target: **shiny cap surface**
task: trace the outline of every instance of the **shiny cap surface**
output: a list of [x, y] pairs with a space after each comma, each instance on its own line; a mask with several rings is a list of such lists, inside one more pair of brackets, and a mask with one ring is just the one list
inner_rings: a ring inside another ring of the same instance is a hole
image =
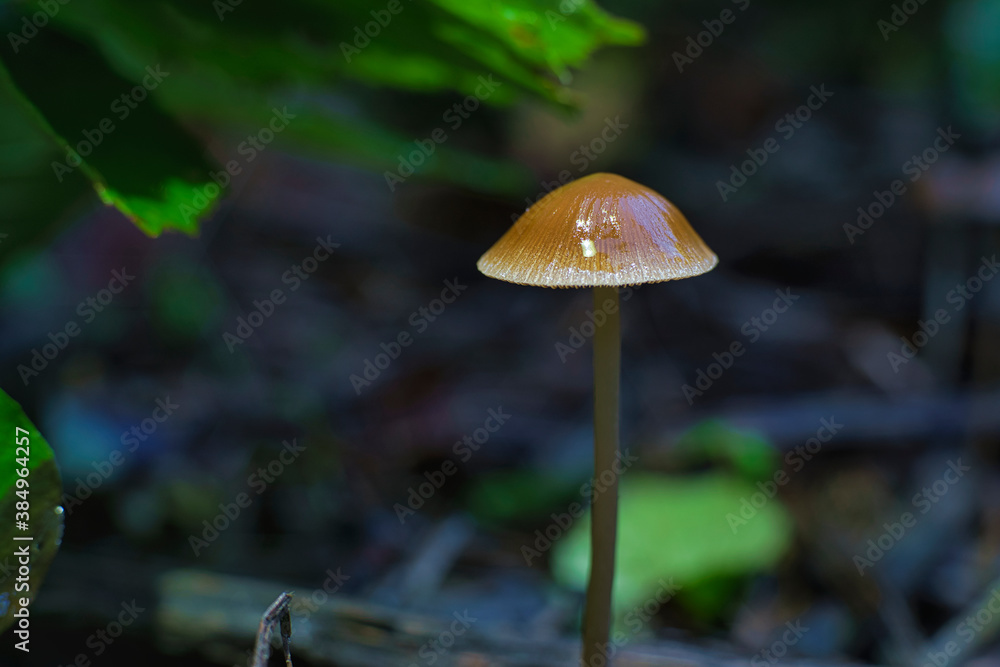
[[487, 276], [518, 284], [551, 287], [623, 286], [680, 279], [705, 273], [716, 266], [718, 258], [691, 227], [682, 213], [669, 201], [651, 189], [618, 175], [607, 173], [595, 173], [569, 183], [551, 192], [528, 209], [515, 223], [477, 262], [478, 269]]

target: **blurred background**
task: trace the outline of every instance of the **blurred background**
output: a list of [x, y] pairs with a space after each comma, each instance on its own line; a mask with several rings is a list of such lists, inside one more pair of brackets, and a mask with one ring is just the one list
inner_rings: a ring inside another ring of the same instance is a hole
[[[590, 291], [521, 287], [484, 278], [474, 263], [528, 205], [561, 184], [593, 172], [613, 171], [653, 188], [675, 203], [721, 260], [706, 276], [623, 291], [622, 490], [614, 652], [620, 664], [1000, 664], [998, 437], [1000, 430], [1000, 280], [995, 280], [1000, 198], [1000, 2], [994, 0], [812, 3], [774, 0], [657, 3], [578, 0], [322, 2], [57, 0], [0, 3], [5, 43], [0, 48], [0, 384], [50, 443], [62, 479], [37, 477], [34, 513], [63, 507], [63, 540], [31, 608], [33, 651], [25, 657], [8, 628], [0, 660], [11, 665], [245, 665], [261, 613], [281, 591], [291, 591], [295, 665], [574, 665], [587, 565], [587, 504], [592, 496]], [[6, 562], [1, 590], [13, 590]]]

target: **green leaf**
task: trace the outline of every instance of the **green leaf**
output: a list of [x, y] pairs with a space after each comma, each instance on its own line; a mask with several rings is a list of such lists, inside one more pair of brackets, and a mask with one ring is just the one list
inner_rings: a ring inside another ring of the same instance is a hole
[[698, 424], [683, 434], [670, 454], [681, 463], [691, 465], [701, 465], [707, 463], [723, 465], [735, 471], [741, 476], [751, 481], [770, 477], [779, 466], [779, 453], [771, 443], [758, 433], [735, 428], [721, 421], [709, 420]]
[[[377, 171], [397, 169], [400, 156], [413, 152], [415, 136], [379, 122], [387, 98], [356, 87], [353, 82], [420, 92], [476, 95], [483, 78], [492, 76], [502, 84], [481, 100], [484, 105], [506, 106], [528, 95], [568, 110], [576, 101], [566, 86], [569, 66], [582, 66], [591, 53], [605, 44], [636, 44], [644, 37], [638, 25], [609, 16], [588, 0], [564, 0], [572, 11], [563, 12], [555, 0], [509, 0], [484, 7], [443, 0], [435, 4], [400, 0], [401, 11], [379, 25], [372, 13], [387, 11], [370, 3], [305, 0], [286, 3], [277, 15], [269, 5], [242, 3], [219, 18], [210, 3], [188, 0], [169, 3], [127, 3], [120, 0], [95, 0], [66, 5], [55, 19], [65, 28], [94, 42], [117, 70], [135, 79], [149, 63], [162, 63], [174, 78], [156, 92], [164, 107], [177, 117], [253, 132], [265, 126], [273, 106], [287, 106], [299, 116], [277, 139], [285, 146], [296, 146], [323, 157], [338, 157]], [[418, 176], [446, 180], [485, 192], [512, 194], [531, 187], [530, 174], [521, 166], [456, 149], [452, 131], [442, 122], [450, 138], [418, 169]]]
[[604, 45], [638, 45], [645, 37], [642, 27], [633, 22], [612, 17], [589, 0], [562, 0], [558, 2], [540, 2], [536, 0], [506, 0], [502, 2], [476, 3], [459, 0], [432, 0], [440, 7], [465, 20], [468, 24], [489, 32], [498, 38], [512, 52], [536, 66], [547, 68], [565, 82], [569, 80], [569, 67], [582, 65], [592, 52]]
[[[400, 158], [416, 150], [414, 139], [426, 140], [433, 128], [429, 128], [421, 137], [409, 137], [366, 119], [356, 118], [305, 101], [300, 104], [281, 105], [295, 115], [278, 137], [286, 148], [295, 149], [304, 154], [320, 157], [337, 156], [348, 157], [356, 164], [380, 172], [398, 172]], [[231, 90], [232, 84], [217, 72], [189, 72], [165, 94], [165, 102], [181, 115], [193, 116], [205, 121], [243, 128], [253, 133], [266, 126], [273, 114], [273, 102], [269, 96], [251, 89], [239, 91]], [[414, 177], [447, 180], [479, 191], [509, 194], [518, 193], [532, 186], [531, 174], [522, 166], [509, 160], [492, 159], [446, 145], [438, 145], [424, 163], [415, 167]], [[243, 169], [247, 164], [246, 159], [235, 148], [230, 155]]]
[[[61, 482], [52, 450], [15, 401], [0, 389], [0, 449], [4, 454], [0, 463], [0, 517], [4, 517], [0, 529], [0, 544], [5, 545], [0, 562], [8, 573], [0, 581], [0, 633], [15, 621], [13, 614], [19, 606], [16, 602], [22, 598], [33, 599], [37, 594], [43, 578], [60, 545], [63, 525], [63, 511], [60, 505]], [[14, 590], [26, 582], [18, 581], [20, 563], [14, 554], [16, 549], [28, 545], [30, 571], [27, 579], [28, 589]], [[18, 488], [16, 481], [23, 478], [16, 471], [23, 466], [16, 460], [23, 458], [24, 450], [17, 450], [27, 442], [27, 488]], [[26, 500], [29, 504], [27, 530], [17, 529], [18, 503]], [[15, 537], [32, 537], [31, 541], [19, 541]], [[17, 440], [26, 436], [28, 440]]]
[[552, 508], [573, 498], [574, 494], [579, 498], [580, 481], [576, 479], [561, 479], [555, 475], [533, 470], [511, 470], [489, 473], [481, 476], [470, 489], [466, 506], [479, 521], [501, 525], [505, 523], [524, 519], [530, 516], [545, 516]]
[[17, 253], [36, 249], [56, 234], [68, 217], [67, 213], [80, 208], [82, 204], [93, 197], [93, 189], [87, 178], [78, 172], [65, 177], [62, 187], [55, 188], [50, 162], [60, 158], [55, 145], [27, 114], [10, 89], [0, 85], [0, 210], [4, 211], [0, 234], [0, 264], [5, 264]]
[[[713, 473], [690, 477], [670, 477], [652, 474], [630, 473], [621, 478], [618, 535], [614, 589], [614, 609], [620, 623], [626, 611], [644, 603], [658, 588], [661, 579], [680, 585], [682, 594], [703, 604], [720, 598], [709, 593], [722, 581], [767, 570], [773, 567], [790, 545], [793, 523], [781, 503], [774, 498], [757, 509], [750, 520], [740, 517], [741, 503], [759, 490], [751, 484], [726, 474]], [[589, 544], [590, 518], [589, 513], [573, 525], [567, 534], [556, 542], [553, 552], [554, 574], [559, 583], [581, 591], [586, 587], [590, 557]], [[730, 515], [740, 520], [732, 528]]]
[[[96, 0], [64, 7], [55, 20], [99, 42], [109, 59], [136, 76], [150, 62], [162, 62], [178, 69], [216, 69], [242, 82], [272, 87], [298, 85], [329, 87], [346, 79], [425, 92], [455, 90], [471, 95], [482, 75], [495, 74], [522, 91], [558, 104], [568, 104], [571, 98], [559, 82], [568, 82], [568, 66], [581, 66], [596, 49], [610, 44], [635, 45], [645, 38], [640, 25], [610, 16], [589, 0], [509, 0], [487, 3], [468, 3], [457, 0], [438, 0], [434, 3], [398, 0], [398, 13], [389, 13], [383, 4], [305, 0], [285, 3], [277, 14], [270, 5], [243, 3], [220, 17], [208, 2], [183, 0], [171, 3], [133, 3], [120, 0]], [[494, 104], [510, 103], [517, 97], [510, 88], [490, 100]]]
[[[15, 175], [25, 183], [24, 195], [0, 192], [0, 199], [21, 197], [12, 209], [18, 221], [43, 215], [46, 236], [66, 209], [79, 200], [79, 188], [84, 182], [151, 236], [171, 229], [193, 234], [222, 194], [208, 176], [215, 170], [181, 124], [211, 123], [222, 136], [265, 129], [273, 107], [289, 106], [298, 118], [275, 141], [327, 159], [333, 156], [379, 172], [394, 172], [425, 136], [387, 124], [386, 101], [398, 101], [374, 90], [381, 87], [456, 96], [442, 102], [442, 113], [464, 97], [482, 92], [484, 79], [501, 83], [480, 99], [483, 105], [506, 106], [530, 96], [567, 111], [578, 103], [569, 87], [570, 68], [583, 66], [592, 53], [606, 44], [638, 44], [645, 36], [637, 24], [612, 17], [590, 0], [506, 0], [472, 4], [455, 0], [386, 0], [385, 4], [360, 1], [290, 0], [277, 12], [268, 4], [243, 2], [219, 15], [216, 3], [188, 0], [160, 3], [90, 0], [63, 4], [47, 24], [0, 55], [0, 89], [17, 98], [57, 151]], [[532, 188], [531, 174], [522, 165], [462, 149], [457, 129], [440, 120], [449, 137], [417, 169], [414, 177], [443, 180], [484, 192], [511, 195]], [[160, 66], [169, 76], [125, 118], [110, 106]], [[52, 165], [79, 157], [71, 154], [106, 119], [115, 126], [73, 171]], [[35, 3], [10, 2], [3, 33], [22, 34], [22, 18], [37, 12]]]
[[52, 190], [58, 190], [78, 170], [88, 177], [103, 202], [116, 207], [146, 233], [155, 236], [170, 228], [192, 234], [197, 232], [198, 218], [208, 213], [219, 189], [201, 206], [196, 204], [209, 181], [211, 165], [205, 160], [201, 146], [158, 107], [150, 91], [171, 82], [151, 66], [143, 78], [130, 80], [111, 70], [98, 52], [67, 37], [49, 25], [15, 52], [1, 49], [0, 83], [20, 99], [61, 150], [62, 156], [48, 164]]

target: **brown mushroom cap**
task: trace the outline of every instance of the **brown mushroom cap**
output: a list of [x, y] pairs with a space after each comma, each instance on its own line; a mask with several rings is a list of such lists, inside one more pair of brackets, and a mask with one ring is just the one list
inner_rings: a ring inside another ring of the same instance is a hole
[[477, 262], [478, 269], [487, 276], [518, 284], [549, 287], [623, 286], [680, 279], [705, 273], [716, 266], [718, 258], [691, 227], [682, 213], [669, 201], [654, 191], [629, 179], [611, 173], [595, 173], [569, 183], [551, 192], [528, 209], [515, 223]]

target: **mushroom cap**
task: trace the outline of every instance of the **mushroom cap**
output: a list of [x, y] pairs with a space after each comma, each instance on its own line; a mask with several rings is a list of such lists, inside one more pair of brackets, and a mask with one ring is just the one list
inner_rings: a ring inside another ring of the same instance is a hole
[[571, 182], [552, 191], [528, 209], [515, 223], [477, 262], [477, 268], [486, 276], [518, 284], [549, 287], [624, 286], [680, 279], [705, 273], [716, 266], [718, 258], [691, 227], [682, 213], [669, 201], [651, 189], [618, 175], [607, 173], [595, 173]]

